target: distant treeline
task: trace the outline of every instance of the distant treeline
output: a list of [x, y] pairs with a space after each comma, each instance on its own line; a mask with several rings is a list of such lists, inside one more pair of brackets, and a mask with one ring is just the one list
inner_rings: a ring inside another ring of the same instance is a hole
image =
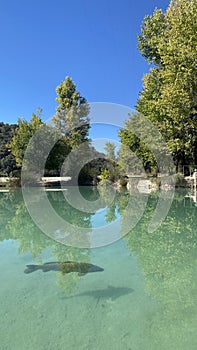
[[16, 162], [15, 156], [12, 153], [10, 147], [9, 149], [9, 145], [12, 139], [15, 134], [17, 129], [17, 125], [15, 124], [6, 124], [2, 122], [0, 122], [0, 176], [6, 176], [4, 177], [10, 176], [14, 176], [17, 172], [19, 168], [17, 167]]

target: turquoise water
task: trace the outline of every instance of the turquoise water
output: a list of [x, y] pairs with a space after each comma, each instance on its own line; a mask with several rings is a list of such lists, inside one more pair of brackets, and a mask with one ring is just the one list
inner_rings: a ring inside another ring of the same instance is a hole
[[[109, 245], [93, 249], [83, 249], [66, 246], [55, 241], [41, 232], [33, 222], [26, 209], [20, 189], [6, 193], [0, 193], [0, 298], [1, 302], [0, 315], [0, 350], [106, 350], [110, 349], [119, 350], [165, 350], [193, 350], [197, 348], [196, 326], [197, 300], [197, 210], [195, 203], [182, 192], [176, 192], [172, 205], [167, 217], [160, 227], [153, 233], [148, 232], [148, 226], [158, 200], [157, 194], [148, 195], [146, 208], [143, 215], [135, 227], [121, 239]], [[54, 207], [62, 216], [79, 225], [85, 222], [85, 226], [109, 224], [120, 219], [128, 200], [127, 192], [119, 193], [108, 209], [87, 215], [70, 207], [63, 199], [61, 192], [49, 192], [48, 197]], [[66, 275], [53, 271], [45, 273], [39, 270], [29, 274], [23, 273], [27, 264], [41, 264], [51, 261], [72, 261], [92, 263], [103, 268], [104, 272], [95, 272], [80, 276], [75, 272]], [[89, 189], [83, 195], [93, 201], [99, 194]]]

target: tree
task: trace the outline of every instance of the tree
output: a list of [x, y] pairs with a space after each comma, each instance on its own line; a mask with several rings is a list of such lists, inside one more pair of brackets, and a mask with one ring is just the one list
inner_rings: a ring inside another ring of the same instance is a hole
[[62, 136], [71, 149], [75, 147], [83, 142], [88, 140], [89, 124], [89, 120], [88, 116], [89, 112], [89, 108], [88, 104], [86, 100], [76, 89], [76, 85], [70, 77], [66, 77], [64, 81], [56, 88], [57, 96], [56, 100], [59, 104], [57, 107], [57, 112], [52, 120], [56, 129], [61, 132]]
[[17, 129], [17, 125], [15, 124], [10, 124], [12, 125], [2, 123], [1, 121], [0, 126], [0, 175], [3, 176], [7, 176], [12, 175], [17, 171], [17, 167], [15, 158], [8, 146]]
[[157, 160], [159, 160], [159, 157], [156, 158], [159, 152], [164, 155], [165, 149], [162, 144], [160, 139], [160, 135], [156, 135], [156, 134], [152, 128], [152, 124], [145, 121], [143, 116], [139, 113], [133, 113], [125, 123], [123, 128], [119, 132], [119, 136], [121, 140], [121, 145], [119, 153], [119, 164], [122, 170], [126, 171], [127, 174], [143, 174], [145, 169], [146, 173], [156, 174], [158, 171], [158, 167]]
[[115, 161], [115, 148], [116, 148], [115, 144], [108, 141], [108, 142], [105, 143], [105, 147], [104, 147], [105, 149], [107, 158], [109, 158], [111, 160]]
[[18, 128], [16, 133], [13, 137], [9, 145], [13, 155], [14, 155], [16, 159], [16, 163], [18, 167], [21, 167], [22, 165], [24, 155], [30, 140], [35, 133], [43, 124], [40, 114], [40, 109], [37, 116], [34, 112], [29, 122], [24, 119], [18, 119]]
[[141, 30], [142, 34], [138, 36], [138, 47], [142, 54], [147, 60], [149, 63], [153, 63], [157, 65], [161, 65], [161, 57], [158, 48], [159, 43], [162, 38], [164, 27], [165, 29], [165, 17], [161, 9], [158, 10], [156, 9], [153, 15], [149, 16], [145, 16], [142, 26]]
[[153, 66], [148, 74], [143, 77], [144, 85], [136, 106], [137, 110], [142, 113], [153, 122], [164, 136], [171, 153], [173, 156], [177, 171], [185, 164], [197, 164], [197, 135], [196, 131], [197, 125], [197, 41], [196, 37], [197, 27], [197, 2], [189, 0], [172, 0], [165, 14], [160, 10], [156, 10], [152, 16], [146, 16], [142, 26], [142, 34], [138, 38], [138, 46], [142, 54]]

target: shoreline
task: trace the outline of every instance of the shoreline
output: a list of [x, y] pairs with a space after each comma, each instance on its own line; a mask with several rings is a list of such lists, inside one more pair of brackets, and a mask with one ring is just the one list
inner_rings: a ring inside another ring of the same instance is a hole
[[[169, 190], [173, 188], [195, 188], [195, 176], [184, 176], [181, 174], [175, 174], [175, 184], [168, 176], [148, 177], [136, 176], [128, 177], [127, 182], [122, 186], [121, 181], [117, 180], [116, 182], [112, 183], [107, 180], [102, 182], [98, 182], [98, 184], [90, 183], [85, 183], [78, 186], [92, 186], [90, 187], [105, 186], [112, 185], [117, 188], [125, 188], [129, 190], [133, 188], [137, 188], [139, 192], [145, 192], [142, 190], [152, 190], [152, 191], [160, 189]], [[71, 177], [56, 177], [43, 177], [38, 181], [33, 182], [29, 183], [29, 187], [58, 187], [62, 185], [67, 186], [73, 186], [73, 182]], [[21, 187], [20, 178], [18, 177], [0, 177], [0, 190], [8, 188], [15, 188], [13, 187], [19, 188]]]

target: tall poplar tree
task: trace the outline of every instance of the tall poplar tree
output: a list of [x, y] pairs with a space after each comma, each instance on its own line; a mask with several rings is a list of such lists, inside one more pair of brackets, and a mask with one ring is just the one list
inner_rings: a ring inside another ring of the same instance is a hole
[[165, 14], [160, 10], [156, 10], [152, 16], [146, 17], [142, 26], [142, 35], [138, 37], [139, 47], [143, 56], [153, 65], [149, 73], [144, 76], [144, 86], [137, 103], [137, 110], [145, 115], [156, 125], [163, 135], [172, 154], [176, 165], [177, 171], [182, 169], [185, 164], [197, 164], [197, 35], [197, 0], [172, 0]]
[[[189, 164], [193, 166], [197, 164], [197, 34], [197, 0], [172, 0], [166, 12], [156, 9], [152, 15], [145, 17], [141, 29], [141, 35], [138, 36], [138, 47], [145, 58], [151, 65], [150, 72], [143, 77], [143, 89], [138, 98], [136, 109], [150, 120], [156, 126], [163, 136], [173, 157], [177, 171], [182, 171], [184, 165]], [[126, 135], [123, 130], [121, 133], [121, 139], [125, 139]], [[129, 145], [129, 140], [125, 140], [126, 144]], [[140, 142], [137, 138], [135, 142]], [[135, 141], [133, 136], [132, 141]]]
[[64, 81], [56, 88], [57, 96], [56, 100], [59, 104], [57, 107], [57, 112], [52, 119], [55, 127], [61, 134], [66, 140], [66, 142], [70, 147], [71, 149], [75, 147], [83, 142], [88, 140], [88, 135], [90, 126], [88, 117], [89, 111], [89, 107], [86, 99], [78, 92], [75, 84], [70, 77], [66, 77]]

